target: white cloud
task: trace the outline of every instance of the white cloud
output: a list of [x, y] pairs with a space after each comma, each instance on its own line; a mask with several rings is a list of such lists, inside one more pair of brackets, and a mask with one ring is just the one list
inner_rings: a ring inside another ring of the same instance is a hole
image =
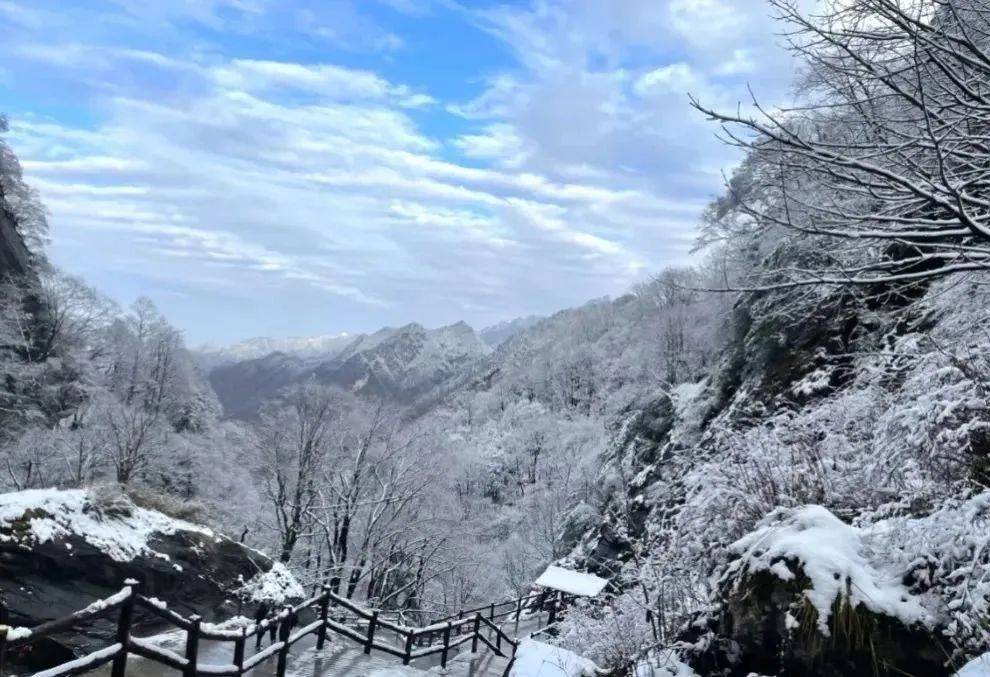
[[41, 28], [45, 23], [46, 13], [26, 7], [19, 3], [13, 2], [9, 0], [0, 0], [0, 16], [4, 17], [11, 22], [27, 28]]
[[[298, 327], [271, 326], [272, 318], [327, 317], [319, 331], [361, 329], [415, 319], [432, 325], [464, 317], [478, 325], [512, 313], [547, 312], [607, 293], [618, 293], [665, 263], [681, 263], [688, 257], [697, 217], [719, 182], [715, 171], [733, 157], [711, 139], [711, 128], [687, 107], [686, 90], [724, 103], [745, 90], [740, 73], [770, 73], [765, 33], [754, 33], [756, 11], [711, 0], [544, 0], [525, 6], [456, 10], [505, 43], [517, 61], [477, 73], [485, 89], [472, 100], [436, 102], [428, 88], [389, 79], [378, 69], [349, 67], [329, 55], [321, 39], [358, 51], [382, 42], [391, 50], [402, 46], [351, 2], [305, 3], [293, 13], [265, 0], [203, 3], [186, 9], [140, 0], [127, 6], [131, 30], [140, 29], [142, 12], [173, 27], [165, 42], [94, 43], [68, 29], [50, 36], [25, 31], [0, 48], [0, 56], [50, 69], [94, 112], [92, 121], [77, 124], [15, 115], [11, 141], [51, 208], [56, 261], [130, 294], [177, 286], [209, 321], [235, 314], [223, 302], [237, 302], [238, 321], [259, 323], [250, 333], [297, 333]], [[318, 60], [288, 57], [291, 48], [229, 57], [217, 46], [174, 41], [188, 20], [262, 41], [274, 34], [321, 46]], [[449, 2], [414, 7], [403, 0], [381, 1], [423, 22]], [[72, 22], [55, 12], [50, 21]]]
[[639, 77], [633, 86], [635, 92], [641, 96], [648, 96], [658, 93], [686, 93], [699, 86], [699, 80], [690, 65], [682, 62], [664, 66], [650, 71]]
[[365, 70], [346, 68], [327, 63], [307, 64], [268, 60], [237, 59], [213, 69], [212, 74], [218, 84], [226, 89], [257, 93], [277, 94], [295, 91], [314, 95], [322, 100], [337, 101], [388, 101], [405, 108], [419, 108], [433, 104], [435, 100], [425, 92], [418, 92], [405, 85], [393, 85], [375, 73]]
[[751, 50], [741, 48], [733, 50], [731, 57], [717, 66], [714, 72], [720, 76], [731, 76], [755, 72], [757, 68], [757, 64], [752, 55]]
[[[103, 242], [86, 260], [86, 266], [143, 273], [149, 262], [207, 293], [226, 293], [235, 279], [235, 288], [260, 290], [271, 283], [300, 287], [367, 308], [431, 307], [482, 308], [496, 295], [528, 295], [535, 286], [560, 295], [558, 270], [583, 270], [589, 287], [577, 297], [599, 295], [598, 281], [609, 275], [620, 290], [641, 273], [642, 259], [618, 239], [602, 213], [602, 205], [639, 205], [644, 219], [654, 212], [647, 194], [586, 180], [556, 180], [535, 171], [520, 171], [512, 157], [512, 127], [490, 126], [475, 138], [450, 139], [453, 146], [493, 166], [473, 168], [439, 156], [443, 146], [422, 134], [404, 111], [403, 97], [412, 91], [369, 72], [327, 66], [240, 60], [206, 66], [187, 64], [189, 72], [209, 74], [214, 86], [197, 97], [178, 101], [142, 97], [139, 91], [103, 99], [109, 121], [90, 131], [46, 121], [15, 119], [12, 140], [51, 209], [58, 250], [61, 233], [72, 256], [78, 256], [79, 242]], [[316, 101], [283, 96], [286, 87], [309, 92], [336, 92]]]
[[454, 144], [466, 157], [493, 161], [503, 167], [513, 168], [521, 166], [525, 160], [526, 153], [523, 147], [523, 142], [512, 125], [501, 123], [486, 125], [480, 134], [467, 134], [460, 136], [454, 140]]
[[[692, 43], [708, 47], [725, 42], [744, 33], [749, 16], [738, 10], [739, 5], [721, 0], [670, 0], [669, 8], [672, 24], [683, 37]], [[767, 7], [760, 5], [753, 8], [760, 12], [767, 12]]]
[[117, 157], [97, 155], [91, 155], [62, 160], [22, 160], [21, 164], [24, 170], [32, 174], [65, 176], [78, 174], [119, 173], [130, 172], [147, 168], [147, 164], [142, 160], [124, 157]]
[[218, 83], [225, 88], [256, 92], [265, 92], [284, 88], [301, 90], [339, 100], [360, 99], [382, 99], [389, 93], [390, 87], [387, 81], [371, 72], [344, 68], [328, 64], [304, 64], [263, 60], [236, 59], [228, 64], [215, 68], [214, 74]]

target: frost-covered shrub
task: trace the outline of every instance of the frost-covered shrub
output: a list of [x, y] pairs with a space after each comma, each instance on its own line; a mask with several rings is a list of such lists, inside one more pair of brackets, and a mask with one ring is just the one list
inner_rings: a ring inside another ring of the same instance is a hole
[[298, 599], [304, 597], [305, 593], [301, 585], [285, 565], [280, 562], [274, 562], [272, 566], [268, 571], [259, 573], [246, 582], [236, 591], [239, 596], [248, 601], [257, 603], [280, 604], [289, 599]]
[[647, 619], [647, 605], [634, 593], [630, 592], [617, 597], [608, 604], [601, 606], [584, 603], [570, 610], [560, 625], [557, 643], [590, 659], [603, 668], [628, 668], [644, 655], [644, 648], [656, 643], [655, 629]]
[[984, 492], [968, 499], [949, 499], [938, 509], [923, 518], [904, 515], [873, 521], [863, 520], [867, 524], [865, 544], [869, 555], [905, 572], [904, 579], [913, 593], [925, 596], [932, 611], [940, 616], [945, 627], [944, 634], [956, 649], [956, 657], [977, 655], [990, 650], [990, 492]]
[[127, 489], [127, 496], [137, 505], [144, 508], [157, 511], [174, 518], [196, 523], [205, 523], [208, 517], [206, 506], [201, 502], [196, 500], [186, 500], [146, 487], [134, 486]]
[[130, 498], [118, 484], [104, 483], [91, 487], [85, 494], [86, 500], [82, 511], [90, 514], [99, 519], [128, 517], [132, 515], [135, 505]]

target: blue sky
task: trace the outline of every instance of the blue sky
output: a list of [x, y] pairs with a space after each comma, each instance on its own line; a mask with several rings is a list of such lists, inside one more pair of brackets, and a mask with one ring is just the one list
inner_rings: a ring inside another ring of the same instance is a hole
[[523, 315], [544, 314], [594, 298], [621, 293], [665, 266], [687, 263], [699, 215], [737, 158], [713, 137], [715, 130], [687, 105], [688, 91], [715, 105], [734, 107], [748, 99], [747, 84], [770, 103], [785, 98], [792, 75], [791, 60], [778, 45], [764, 4], [757, 0], [538, 0], [517, 2], [432, 0], [0, 0], [0, 107], [12, 120], [8, 138], [51, 212], [51, 259], [122, 302], [149, 295], [192, 342], [229, 342], [256, 335], [285, 336], [362, 331], [414, 321], [433, 327], [463, 319], [477, 327]]

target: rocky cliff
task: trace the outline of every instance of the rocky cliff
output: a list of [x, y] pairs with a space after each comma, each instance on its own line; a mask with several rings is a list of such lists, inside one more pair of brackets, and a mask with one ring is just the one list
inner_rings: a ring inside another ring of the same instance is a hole
[[[9, 276], [20, 276], [26, 274], [30, 269], [30, 255], [21, 236], [16, 230], [13, 216], [0, 206], [0, 278], [5, 278]], [[0, 205], [3, 204], [2, 194], [0, 194]]]

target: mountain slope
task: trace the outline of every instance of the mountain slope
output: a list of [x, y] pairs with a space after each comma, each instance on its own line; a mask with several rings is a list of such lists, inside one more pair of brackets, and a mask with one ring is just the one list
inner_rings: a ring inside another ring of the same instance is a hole
[[322, 335], [310, 337], [297, 337], [283, 338], [257, 337], [227, 346], [213, 345], [200, 346], [194, 352], [203, 369], [210, 370], [216, 367], [261, 358], [274, 353], [282, 353], [302, 358], [327, 358], [339, 353], [364, 335], [358, 334], [350, 334], [346, 333]]
[[542, 316], [532, 315], [498, 323], [485, 328], [478, 332], [479, 337], [489, 346], [496, 348], [501, 344], [529, 328], [537, 324], [544, 319]]
[[316, 345], [334, 348], [331, 354], [315, 355], [308, 351], [313, 344], [297, 342], [306, 349], [290, 352], [276, 352], [261, 357], [215, 366], [208, 375], [228, 417], [247, 418], [254, 416], [262, 403], [288, 386], [309, 380], [342, 388], [363, 396], [408, 402], [442, 382], [477, 363], [490, 353], [490, 349], [466, 323], [458, 323], [429, 331], [417, 323], [397, 328], [384, 328], [372, 334], [349, 337], [347, 341], [315, 341]]
[[[598, 479], [608, 490], [597, 526], [572, 556], [574, 562], [612, 577], [622, 585], [638, 581], [613, 608], [647, 605], [665, 625], [659, 630], [692, 646], [691, 662], [703, 675], [731, 665], [731, 674], [866, 674], [870, 664], [885, 664], [915, 674], [951, 674], [943, 662], [977, 655], [990, 647], [985, 625], [990, 558], [976, 532], [985, 533], [990, 429], [985, 286], [960, 278], [939, 282], [926, 289], [880, 289], [871, 294], [821, 289], [807, 295], [781, 293], [748, 299], [738, 305], [722, 360], [699, 382], [678, 385], [627, 416], [617, 430]], [[853, 647], [821, 640], [824, 636], [840, 636], [851, 613], [864, 640]], [[871, 586], [897, 592], [894, 607], [885, 607]], [[641, 646], [650, 645], [655, 628], [635, 623]], [[921, 611], [905, 621], [894, 608], [899, 603]], [[594, 622], [580, 615], [572, 619], [575, 626]], [[595, 627], [623, 623], [608, 616]]]

